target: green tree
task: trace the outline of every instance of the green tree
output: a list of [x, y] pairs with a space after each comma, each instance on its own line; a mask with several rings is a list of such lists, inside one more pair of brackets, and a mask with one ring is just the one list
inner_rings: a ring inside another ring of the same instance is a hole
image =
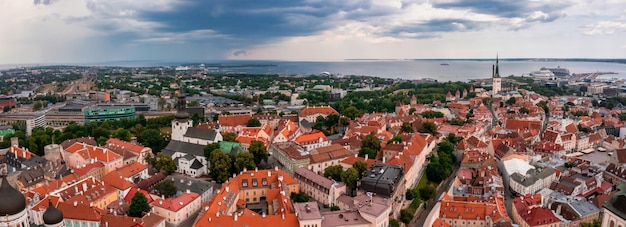
[[262, 126], [261, 122], [258, 119], [252, 118], [247, 122], [247, 127], [260, 127]]
[[445, 115], [441, 112], [437, 111], [425, 111], [421, 113], [421, 116], [425, 118], [443, 118], [444, 116]]
[[220, 149], [220, 147], [219, 143], [209, 143], [211, 144], [207, 144], [204, 149], [204, 155], [207, 159], [210, 158], [210, 154], [215, 150]]
[[[100, 126], [102, 127], [98, 127], [93, 130], [92, 131], [91, 136], [95, 138], [99, 138], [102, 137], [107, 138], [111, 137], [111, 135], [110, 131], [108, 127], [107, 128]], [[109, 123], [107, 122], [106, 122], [102, 124], [104, 125], [105, 123]]]
[[419, 194], [422, 200], [425, 201], [435, 197], [436, 195], [436, 189], [432, 186], [429, 184], [427, 184], [420, 188], [419, 189]]
[[141, 132], [141, 136], [139, 138], [139, 142], [143, 145], [151, 148], [153, 153], [156, 153], [161, 151], [165, 146], [165, 140], [158, 129], [146, 129]]
[[379, 138], [378, 139], [374, 133], [369, 133], [361, 142], [361, 148], [370, 148], [370, 149], [375, 151], [376, 152], [380, 151], [381, 147], [381, 142]]
[[224, 142], [225, 141], [232, 142], [236, 142], [237, 134], [233, 133], [225, 133], [223, 134], [222, 134]]
[[397, 220], [393, 218], [390, 218], [389, 221], [389, 227], [400, 227], [400, 222]]
[[432, 162], [430, 163], [429, 163], [426, 169], [426, 175], [428, 180], [432, 182], [438, 183], [442, 181], [442, 180], [446, 178], [445, 174], [446, 170], [445, 169], [440, 163], [436, 162]]
[[293, 202], [299, 203], [302, 202], [307, 202], [311, 199], [310, 198], [306, 193], [302, 192], [294, 193], [293, 191], [290, 196], [290, 198], [292, 201]]
[[388, 142], [387, 140], [387, 144], [391, 144], [395, 142], [400, 143], [402, 143], [402, 137], [400, 135], [397, 135], [393, 136]]
[[403, 122], [401, 127], [401, 131], [407, 133], [413, 133], [415, 132], [413, 126], [410, 122]]
[[263, 160], [267, 161], [267, 159], [269, 155], [266, 148], [264, 143], [260, 141], [252, 141], [250, 146], [247, 150], [254, 156], [254, 160], [257, 165], [261, 163], [262, 159]]
[[421, 125], [423, 126], [418, 131], [422, 133], [429, 133], [435, 135], [437, 132], [437, 128], [434, 122], [425, 122]]
[[130, 141], [131, 139], [131, 135], [129, 131], [123, 128], [119, 128], [113, 132], [112, 137], [115, 138], [126, 141]]
[[151, 209], [146, 197], [145, 197], [143, 193], [137, 192], [133, 197], [129, 208], [128, 215], [132, 217], [142, 217], [144, 212], [148, 213]]
[[245, 152], [239, 152], [235, 160], [235, 167], [238, 172], [244, 170], [244, 168], [250, 170], [255, 168], [256, 166], [255, 162], [254, 157], [251, 153]]
[[357, 170], [353, 168], [349, 168], [348, 170], [342, 172], [340, 176], [341, 180], [341, 181], [345, 183], [348, 189], [350, 189], [350, 191], [354, 191], [355, 190], [357, 186], [357, 182], [359, 179], [360, 174]]
[[350, 106], [350, 107], [345, 108], [342, 112], [343, 115], [353, 120], [356, 118], [361, 116], [361, 111], [355, 107], [354, 106]]
[[362, 157], [368, 156], [368, 158], [376, 158], [377, 154], [378, 153], [374, 150], [370, 148], [366, 147], [362, 147], [359, 151], [359, 156]]
[[516, 102], [516, 98], [514, 97], [509, 98], [506, 102], [506, 104], [510, 106], [515, 104]]
[[359, 175], [359, 176], [367, 170], [367, 164], [365, 162], [358, 160], [360, 161], [356, 161], [352, 166], [357, 172]]
[[519, 110], [519, 113], [522, 114], [529, 114], [530, 112], [530, 110], [529, 109], [525, 107], [521, 107]]
[[335, 180], [336, 181], [341, 181], [341, 178], [343, 171], [344, 173], [343, 168], [341, 165], [335, 165], [331, 166], [328, 166], [324, 171], [324, 175], [325, 177], [329, 177]]
[[165, 180], [155, 185], [155, 189], [159, 194], [169, 198], [175, 196], [178, 189], [177, 188], [172, 180], [168, 179]]
[[160, 151], [157, 155], [155, 166], [156, 169], [164, 171], [168, 174], [170, 174], [176, 171], [177, 167], [176, 163], [174, 161], [171, 156], [169, 156], [161, 152]]
[[229, 155], [223, 152], [222, 150], [218, 149], [211, 152], [209, 161], [211, 165], [210, 168], [210, 175], [212, 179], [219, 183], [222, 183], [228, 180], [230, 176], [230, 170], [232, 166], [232, 162]]
[[444, 141], [438, 144], [437, 152], [443, 152], [451, 154], [454, 150], [454, 144], [448, 141]]
[[33, 105], [33, 110], [37, 111], [41, 109], [43, 106], [44, 105], [40, 102], [35, 102]]
[[581, 223], [580, 227], [601, 227], [601, 223], [602, 224], [600, 220], [599, 219], [595, 219], [590, 223]]
[[402, 209], [400, 213], [400, 219], [403, 223], [407, 224], [412, 220], [414, 216], [414, 212], [410, 209], [406, 208], [408, 209]]
[[39, 147], [37, 143], [36, 142], [35, 138], [31, 136], [30, 138], [29, 136], [28, 142], [28, 146], [30, 151], [38, 151], [39, 149]]
[[340, 209], [340, 207], [335, 205], [334, 205], [330, 207], [330, 211], [339, 211]]

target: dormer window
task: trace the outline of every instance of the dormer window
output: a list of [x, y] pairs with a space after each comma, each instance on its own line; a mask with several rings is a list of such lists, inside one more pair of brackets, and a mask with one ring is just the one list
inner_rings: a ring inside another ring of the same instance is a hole
[[252, 185], [253, 187], [257, 187], [258, 186], [258, 182], [257, 179], [252, 179]]
[[266, 178], [262, 178], [262, 186], [267, 186], [267, 179]]
[[242, 187], [247, 188], [248, 187], [248, 183], [247, 179], [243, 179], [245, 180], [242, 180]]

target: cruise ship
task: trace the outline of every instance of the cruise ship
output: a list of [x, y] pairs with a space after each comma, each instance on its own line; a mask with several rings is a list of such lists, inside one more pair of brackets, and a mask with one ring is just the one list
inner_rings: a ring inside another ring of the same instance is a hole
[[545, 68], [542, 68], [538, 71], [534, 71], [529, 74], [532, 77], [536, 79], [554, 79], [555, 77], [555, 75], [552, 71]]
[[565, 68], [561, 68], [560, 66], [557, 66], [557, 68], [551, 68], [543, 67], [539, 70], [542, 70], [540, 71], [547, 70], [551, 71], [554, 75], [554, 76], [561, 77], [565, 77], [570, 75], [570, 74], [569, 70]]

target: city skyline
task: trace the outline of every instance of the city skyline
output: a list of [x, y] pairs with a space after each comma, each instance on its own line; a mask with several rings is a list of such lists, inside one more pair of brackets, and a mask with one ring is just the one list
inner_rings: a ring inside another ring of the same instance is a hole
[[198, 60], [257, 60], [334, 61], [348, 59], [493, 58], [498, 51], [501, 58], [626, 58], [626, 15], [626, 4], [617, 0], [566, 0], [550, 1], [536, 0], [520, 1], [482, 0], [360, 1], [327, 1], [319, 0], [281, 1], [270, 4], [251, 0], [224, 1], [162, 0], [155, 1], [117, 0], [108, 1], [86, 0], [36, 0], [32, 1], [0, 1], [0, 17], [5, 23], [0, 24], [0, 64], [88, 63], [93, 62], [139, 60], [179, 61]]

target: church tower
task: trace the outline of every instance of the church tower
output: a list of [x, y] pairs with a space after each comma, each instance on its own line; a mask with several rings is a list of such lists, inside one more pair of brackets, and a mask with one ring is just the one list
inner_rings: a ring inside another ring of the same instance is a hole
[[177, 107], [177, 111], [175, 115], [175, 118], [172, 123], [172, 127], [171, 140], [182, 141], [185, 134], [188, 128], [192, 127], [193, 121], [189, 118], [190, 114], [186, 110], [186, 99], [185, 94], [183, 90], [183, 86], [182, 81], [179, 85], [180, 88], [178, 96], [178, 100], [176, 105]]
[[502, 78], [500, 77], [499, 70], [499, 59], [497, 55], [496, 60], [496, 64], [494, 65], [492, 65], [492, 95], [498, 94], [501, 90], [502, 92], [501, 82], [502, 84]]

